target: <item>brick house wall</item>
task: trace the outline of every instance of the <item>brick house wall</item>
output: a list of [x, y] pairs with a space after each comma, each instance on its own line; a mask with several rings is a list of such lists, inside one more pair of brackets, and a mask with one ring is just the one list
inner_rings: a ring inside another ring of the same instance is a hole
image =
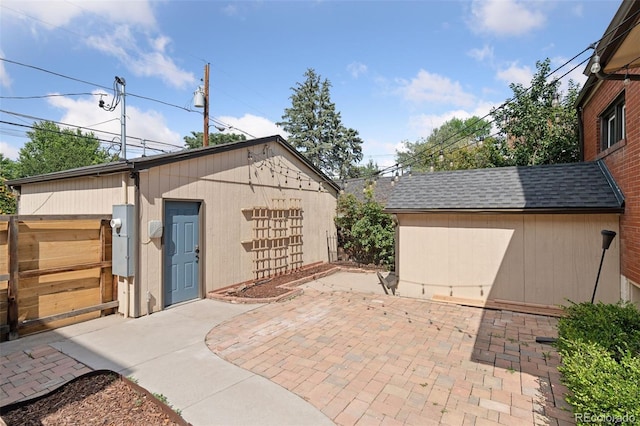
[[[585, 98], [581, 106], [581, 114], [583, 130], [583, 156], [585, 161], [603, 159], [625, 196], [625, 211], [620, 220], [620, 234], [621, 274], [640, 287], [640, 81], [632, 81], [625, 85], [622, 80], [596, 81], [590, 96]], [[601, 115], [618, 97], [624, 91], [625, 95], [626, 115], [626, 137], [605, 150], [601, 149]], [[640, 68], [629, 70], [629, 74], [640, 74]], [[638, 287], [635, 291], [637, 295]]]

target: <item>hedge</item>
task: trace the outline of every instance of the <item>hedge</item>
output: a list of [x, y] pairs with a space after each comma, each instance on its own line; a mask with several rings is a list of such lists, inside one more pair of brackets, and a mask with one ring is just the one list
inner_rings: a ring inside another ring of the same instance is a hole
[[632, 303], [621, 303], [616, 304], [590, 303], [574, 304], [565, 309], [567, 316], [559, 320], [558, 330], [559, 338], [556, 344], [562, 359], [562, 364], [559, 368], [563, 381], [571, 393], [565, 397], [572, 406], [577, 425], [598, 424], [614, 424], [631, 425], [640, 423], [640, 312]]

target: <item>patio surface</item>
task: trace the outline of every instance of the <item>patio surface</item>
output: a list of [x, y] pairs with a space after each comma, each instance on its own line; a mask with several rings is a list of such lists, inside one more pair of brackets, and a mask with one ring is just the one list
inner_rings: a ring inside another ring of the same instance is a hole
[[[316, 281], [306, 286], [304, 294], [286, 302], [271, 304], [243, 314], [213, 328], [207, 335], [206, 343], [215, 354], [236, 365], [267, 378], [293, 392], [311, 403], [338, 425], [448, 424], [455, 425], [516, 424], [561, 425], [575, 424], [570, 408], [563, 399], [566, 389], [560, 382], [558, 354], [553, 347], [536, 343], [536, 336], [553, 337], [557, 335], [556, 318], [503, 311], [496, 311], [376, 294], [342, 290], [348, 287], [348, 274], [342, 277], [337, 274]], [[372, 274], [371, 289], [376, 289], [377, 278]], [[355, 280], [361, 282], [367, 277], [360, 274]]]
[[[567, 389], [560, 382], [558, 355], [552, 346], [535, 343], [536, 336], [555, 337], [557, 320], [550, 317], [489, 310], [384, 295], [375, 274], [340, 272], [304, 285], [305, 293], [289, 301], [259, 306], [246, 306], [203, 300], [134, 320], [110, 316], [1, 344], [0, 357], [0, 405], [45, 393], [94, 368], [109, 368], [136, 376], [146, 388], [166, 394], [195, 424], [301, 424], [312, 419], [301, 411], [293, 414], [284, 409], [301, 397], [338, 425], [448, 424], [457, 425], [511, 424], [562, 425], [576, 424], [563, 396]], [[167, 366], [178, 362], [195, 370], [192, 378], [179, 369], [179, 377], [167, 377]], [[189, 317], [189, 342], [176, 342], [177, 334], [165, 331], [183, 326]], [[186, 402], [186, 387], [198, 394], [215, 393], [199, 403]], [[265, 377], [285, 389], [255, 386], [258, 378], [250, 373]], [[232, 374], [219, 358], [204, 356], [211, 352], [240, 367]], [[147, 351], [150, 361], [141, 361], [139, 350]], [[230, 391], [229, 378], [236, 380], [237, 392]], [[150, 330], [160, 330], [160, 336], [149, 336]]]

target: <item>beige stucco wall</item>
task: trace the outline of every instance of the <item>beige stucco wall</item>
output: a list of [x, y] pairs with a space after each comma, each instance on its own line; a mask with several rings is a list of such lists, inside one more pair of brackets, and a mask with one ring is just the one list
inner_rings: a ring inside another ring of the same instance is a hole
[[[523, 303], [554, 306], [567, 304], [567, 299], [577, 302], [587, 301], [591, 299], [602, 251], [601, 229], [618, 231], [619, 215], [583, 214], [399, 214], [398, 248], [399, 290], [402, 295], [428, 299], [435, 295], [482, 300], [505, 300]], [[606, 254], [595, 300], [615, 303], [620, 297], [619, 238], [616, 237]]]
[[[326, 232], [334, 232], [333, 219], [336, 207], [336, 192], [327, 185], [320, 193], [317, 175], [278, 144], [270, 143], [269, 160], [263, 162], [263, 146], [252, 147], [254, 161], [249, 165], [248, 150], [236, 150], [153, 168], [140, 174], [141, 202], [141, 244], [140, 261], [143, 274], [141, 278], [141, 294], [146, 295], [148, 291], [152, 298], [152, 310], [162, 309], [162, 248], [160, 239], [149, 239], [147, 225], [150, 220], [163, 220], [164, 200], [177, 201], [202, 200], [201, 221], [201, 279], [204, 284], [203, 293], [254, 278], [251, 245], [240, 243], [252, 239], [252, 222], [249, 215], [241, 210], [259, 206], [271, 206], [273, 199], [301, 198], [303, 212], [303, 259], [305, 265], [320, 261], [328, 261]], [[299, 189], [298, 170], [302, 179], [302, 189]], [[248, 184], [250, 172], [252, 184]], [[275, 169], [272, 177], [271, 168]]]
[[112, 215], [112, 204], [124, 204], [125, 196], [129, 203], [133, 202], [134, 191], [133, 182], [125, 172], [106, 176], [69, 179], [39, 183], [26, 184], [21, 187], [19, 203], [19, 214], [26, 215], [73, 214], [101, 214]]
[[[152, 220], [164, 221], [164, 201], [201, 201], [200, 245], [201, 249], [200, 275], [202, 298], [209, 291], [253, 279], [252, 245], [240, 243], [252, 239], [252, 223], [250, 215], [241, 210], [259, 206], [271, 207], [274, 199], [300, 199], [303, 211], [303, 265], [328, 260], [326, 233], [335, 234], [336, 191], [325, 183], [320, 191], [320, 178], [307, 166], [278, 143], [273, 143], [229, 151], [155, 167], [139, 172], [140, 198], [139, 213], [140, 235], [139, 254], [140, 264], [136, 277], [127, 284], [120, 278], [119, 289], [122, 313], [128, 301], [131, 306], [130, 315], [143, 315], [147, 313], [147, 297], [150, 297], [151, 312], [163, 309], [163, 277], [162, 238], [148, 238], [148, 223]], [[106, 176], [69, 179], [39, 184], [22, 185], [19, 206], [20, 214], [112, 214], [112, 205], [124, 203], [126, 193], [122, 183], [123, 177], [128, 184], [126, 195], [129, 204], [136, 203], [134, 181], [124, 173]], [[249, 149], [252, 153], [252, 162], [248, 160]]]

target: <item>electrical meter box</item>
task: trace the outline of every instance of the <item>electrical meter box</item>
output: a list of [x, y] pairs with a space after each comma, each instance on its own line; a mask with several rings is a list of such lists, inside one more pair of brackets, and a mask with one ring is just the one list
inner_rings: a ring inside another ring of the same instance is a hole
[[134, 206], [129, 203], [124, 205], [113, 205], [112, 212], [112, 219], [110, 223], [112, 230], [112, 273], [117, 276], [128, 277], [134, 276], [134, 241], [135, 229]]

